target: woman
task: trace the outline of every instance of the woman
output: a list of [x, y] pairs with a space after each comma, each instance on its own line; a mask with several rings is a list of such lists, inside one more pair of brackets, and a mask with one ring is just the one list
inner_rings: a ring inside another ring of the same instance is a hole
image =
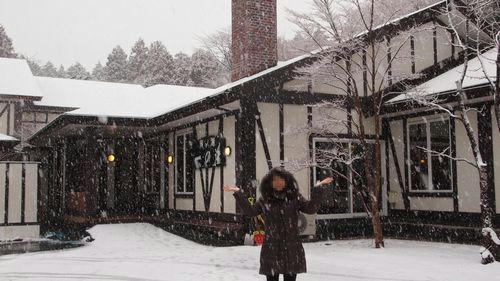
[[293, 175], [282, 168], [273, 168], [262, 180], [260, 186], [261, 196], [253, 206], [249, 204], [246, 196], [240, 188], [233, 186], [224, 185], [224, 191], [233, 192], [237, 203], [241, 208], [244, 214], [252, 217], [260, 215], [264, 215], [266, 237], [261, 249], [259, 274], [266, 275], [268, 280], [278, 280], [279, 274], [283, 274], [285, 281], [291, 281], [296, 280], [296, 274], [306, 272], [306, 266], [305, 255], [299, 235], [298, 228], [298, 219], [299, 211], [309, 214], [315, 214], [319, 207], [322, 195], [321, 185], [332, 183], [333, 178], [329, 177], [320, 182], [311, 189], [311, 201], [306, 200], [299, 192], [297, 182]]

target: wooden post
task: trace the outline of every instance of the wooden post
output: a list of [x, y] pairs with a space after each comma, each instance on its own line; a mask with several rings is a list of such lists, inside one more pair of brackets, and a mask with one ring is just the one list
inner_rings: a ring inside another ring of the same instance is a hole
[[160, 207], [161, 209], [165, 209], [166, 195], [166, 180], [165, 175], [167, 174], [165, 170], [166, 170], [166, 156], [165, 143], [166, 145], [165, 137], [163, 134], [160, 138], [159, 147], [160, 156], [159, 163], [156, 164], [161, 166], [160, 167]]
[[500, 31], [499, 31], [496, 36], [497, 53], [496, 66], [496, 72], [495, 93], [495, 112], [497, 123], [498, 130], [500, 131], [500, 80], [499, 82], [500, 74]]
[[[113, 160], [112, 162], [108, 161], [107, 172], [107, 204], [108, 210], [110, 209], [114, 209], [115, 207], [115, 163]], [[115, 154], [114, 153], [115, 147], [114, 139], [108, 144], [107, 151], [107, 156], [111, 153]], [[120, 159], [118, 159], [114, 161], [120, 161]]]
[[67, 148], [67, 142], [64, 138], [63, 142], [61, 154], [61, 179], [61, 189], [62, 193], [61, 195], [62, 205], [61, 207], [62, 215], [64, 215], [66, 211], [66, 162], [67, 158], [66, 154]]

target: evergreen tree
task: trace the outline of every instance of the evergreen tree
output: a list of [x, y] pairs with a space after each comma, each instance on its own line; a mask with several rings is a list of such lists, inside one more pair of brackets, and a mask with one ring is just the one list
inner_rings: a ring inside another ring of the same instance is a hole
[[12, 41], [7, 35], [5, 30], [1, 24], [0, 25], [0, 57], [14, 58], [18, 57], [14, 50]]
[[224, 83], [220, 81], [223, 70], [221, 66], [218, 63], [217, 58], [209, 52], [201, 49], [197, 49], [193, 54], [191, 58], [191, 68], [190, 77], [195, 86], [202, 87], [215, 87]]
[[49, 61], [41, 68], [42, 75], [40, 76], [53, 77], [58, 77], [58, 73], [57, 70], [53, 64]]
[[101, 81], [105, 81], [105, 75], [104, 68], [100, 62], [98, 62], [95, 66], [93, 70], [91, 75], [93, 80]]
[[78, 62], [75, 63], [75, 64], [69, 67], [66, 73], [67, 73], [67, 78], [73, 79], [84, 80], [89, 80], [91, 77], [90, 73]]
[[29, 58], [23, 55], [20, 55], [19, 58], [22, 59], [26, 60], [31, 71], [33, 75], [38, 76], [42, 75], [42, 68], [38, 62], [34, 59]]
[[112, 51], [110, 55], [108, 55], [107, 61], [104, 70], [106, 81], [119, 82], [127, 81], [128, 76], [127, 65], [127, 55], [122, 48], [118, 44]]
[[63, 65], [60, 65], [59, 69], [57, 71], [57, 77], [60, 78], [67, 78], [67, 74], [65, 69]]
[[146, 78], [145, 73], [144, 65], [147, 59], [148, 54], [148, 50], [143, 39], [139, 38], [136, 42], [132, 48], [131, 53], [129, 57], [128, 70], [128, 81], [135, 82], [140, 84], [144, 83]]
[[157, 84], [171, 84], [173, 76], [173, 59], [172, 57], [164, 45], [160, 41], [156, 41], [151, 44], [149, 48], [149, 52], [145, 64], [145, 69], [146, 77], [144, 85], [147, 86], [151, 86]]
[[173, 84], [178, 85], [184, 86], [188, 85], [189, 79], [190, 81], [191, 63], [191, 59], [187, 54], [180, 52], [175, 55], [174, 62], [174, 72], [172, 82]]

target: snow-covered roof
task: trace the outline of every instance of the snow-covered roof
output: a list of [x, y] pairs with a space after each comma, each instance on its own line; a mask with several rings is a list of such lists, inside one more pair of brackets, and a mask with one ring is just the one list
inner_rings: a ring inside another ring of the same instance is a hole
[[39, 86], [43, 94], [42, 101], [34, 101], [34, 105], [45, 106], [69, 107], [78, 108], [64, 114], [71, 115], [112, 117], [135, 118], [149, 118], [154, 117], [167, 111], [172, 108], [176, 108], [195, 99], [201, 98], [214, 90], [201, 88], [166, 85], [158, 85], [144, 89], [141, 85], [120, 83], [67, 79], [43, 77], [36, 77], [35, 79]]
[[39, 88], [33, 77], [34, 77], [32, 73], [26, 60], [21, 59], [5, 58], [0, 58], [0, 95], [32, 96], [37, 97], [42, 95]]
[[[461, 79], [464, 67], [464, 63], [410, 90], [403, 94], [397, 96], [386, 103], [395, 103], [405, 101], [409, 99], [440, 94], [457, 90], [455, 82]], [[496, 62], [497, 51], [495, 48], [488, 51], [469, 61], [465, 78], [462, 85], [463, 89], [479, 86], [488, 83], [488, 78], [492, 81], [496, 81]]]
[[214, 90], [210, 88], [192, 87], [169, 85], [160, 84], [149, 87], [145, 89], [146, 97], [161, 104], [161, 106], [151, 111], [149, 117], [155, 117], [188, 105], [196, 101], [207, 97], [213, 94]]
[[16, 138], [8, 135], [2, 134], [0, 134], [0, 141], [20, 141]]
[[108, 116], [121, 117], [144, 117], [146, 112], [143, 112], [144, 108], [140, 108], [139, 104], [143, 102], [142, 99], [144, 88], [139, 85], [115, 83], [56, 78], [44, 77], [35, 77], [36, 80], [43, 94], [43, 100], [34, 102], [35, 105], [44, 106], [71, 107], [78, 109], [65, 113], [72, 115]]

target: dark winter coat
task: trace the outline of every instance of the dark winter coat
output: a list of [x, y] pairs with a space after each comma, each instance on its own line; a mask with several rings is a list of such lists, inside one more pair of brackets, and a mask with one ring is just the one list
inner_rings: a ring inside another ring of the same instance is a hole
[[291, 273], [303, 273], [307, 270], [304, 250], [299, 236], [298, 225], [298, 219], [299, 211], [309, 214], [315, 214], [319, 207], [323, 193], [323, 189], [319, 187], [313, 187], [311, 191], [311, 200], [306, 200], [303, 196], [299, 194], [291, 200], [286, 198], [279, 199], [275, 197], [271, 198], [261, 198], [253, 205], [248, 204], [248, 197], [241, 190], [234, 193], [237, 203], [241, 208], [244, 214], [253, 217], [262, 214], [265, 221], [265, 238], [261, 249], [260, 258], [260, 268], [259, 273], [263, 275], [271, 275]]

